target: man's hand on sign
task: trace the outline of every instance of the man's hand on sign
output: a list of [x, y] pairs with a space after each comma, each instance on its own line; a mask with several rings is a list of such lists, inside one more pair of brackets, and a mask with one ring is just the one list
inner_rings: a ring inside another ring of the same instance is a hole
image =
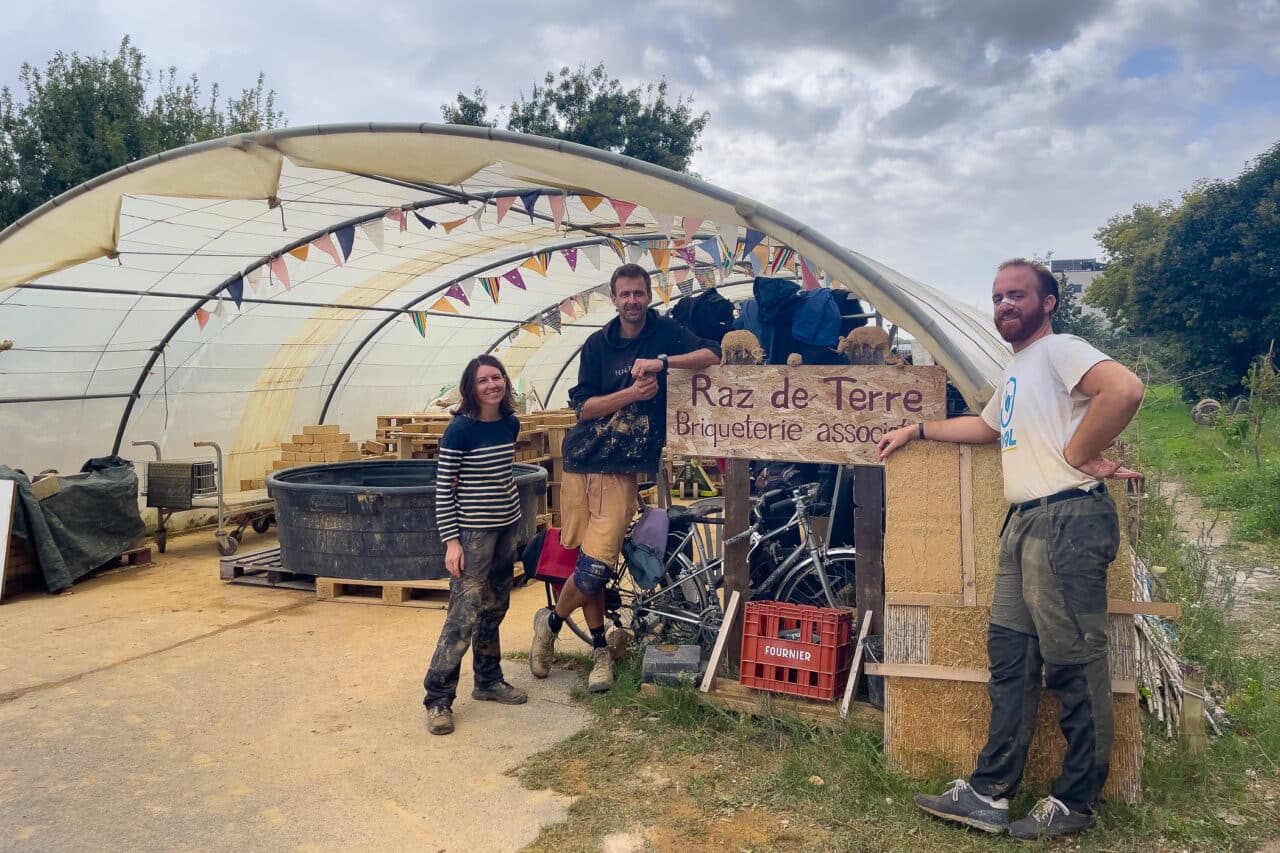
[[634, 396], [636, 401], [643, 401], [652, 399], [657, 395], [659, 388], [657, 380], [655, 376], [651, 374], [645, 374], [636, 381], [630, 388]]
[[664, 364], [662, 360], [657, 358], [649, 359], [640, 359], [634, 360], [632, 370], [632, 378], [638, 380], [647, 375], [655, 375], [662, 372], [664, 368]]
[[886, 433], [877, 444], [878, 456], [879, 460], [883, 461], [893, 452], [916, 438], [918, 426], [913, 424], [909, 426], [904, 426]]

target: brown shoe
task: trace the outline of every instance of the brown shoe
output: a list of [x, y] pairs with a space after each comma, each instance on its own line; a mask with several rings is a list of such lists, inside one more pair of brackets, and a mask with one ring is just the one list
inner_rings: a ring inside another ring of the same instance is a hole
[[588, 677], [588, 691], [594, 693], [607, 692], [614, 684], [614, 671], [613, 660], [609, 647], [593, 649], [592, 655], [593, 661], [593, 667]]
[[436, 735], [446, 735], [454, 732], [454, 727], [451, 708], [444, 705], [437, 705], [428, 709], [427, 714], [428, 721], [427, 725], [429, 733]]
[[554, 644], [557, 636], [552, 630], [548, 620], [552, 611], [546, 607], [537, 611], [534, 618], [533, 631], [533, 637], [529, 661], [531, 672], [536, 678], [546, 678], [550, 674], [550, 670], [554, 660]]
[[517, 705], [526, 703], [528, 699], [526, 692], [504, 681], [501, 681], [486, 687], [477, 687], [473, 689], [472, 695], [473, 699], [484, 701], [492, 701], [508, 705]]

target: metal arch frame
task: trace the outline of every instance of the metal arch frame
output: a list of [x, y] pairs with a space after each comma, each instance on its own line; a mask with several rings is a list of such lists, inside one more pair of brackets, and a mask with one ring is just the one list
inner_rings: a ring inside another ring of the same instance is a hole
[[[895, 283], [884, 268], [787, 215], [744, 196], [740, 196], [681, 173], [611, 152], [574, 143], [490, 128], [424, 123], [366, 123], [307, 126], [244, 134], [194, 144], [128, 164], [78, 186], [37, 208], [0, 232], [0, 245], [17, 230], [79, 195], [105, 185], [118, 178], [164, 162], [224, 148], [268, 147], [285, 157], [278, 144], [282, 140], [340, 134], [389, 133], [461, 138], [552, 152], [621, 169], [729, 206], [746, 226], [775, 236], [794, 248], [816, 250], [828, 271], [850, 284], [856, 284], [855, 293], [878, 307], [888, 319], [906, 329], [935, 355], [971, 405], [982, 405], [995, 389], [989, 377], [998, 373], [1006, 357], [1005, 353], [979, 344], [976, 353], [964, 353], [950, 342], [951, 333], [973, 338], [964, 330], [974, 318], [961, 316], [950, 304], [951, 315], [936, 319], [924, 308], [929, 295]], [[950, 319], [950, 330], [939, 321]], [[903, 276], [906, 285], [919, 284]]]

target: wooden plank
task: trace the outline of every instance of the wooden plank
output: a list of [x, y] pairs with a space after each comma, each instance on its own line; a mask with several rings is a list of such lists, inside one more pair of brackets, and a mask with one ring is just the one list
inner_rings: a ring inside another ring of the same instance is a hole
[[[883, 730], [884, 713], [866, 703], [854, 702], [851, 706], [848, 716], [842, 719], [838, 703], [809, 700], [761, 691], [753, 691], [732, 680], [718, 679], [714, 688], [706, 693], [696, 693], [700, 700], [715, 707], [756, 716], [770, 716], [779, 713], [789, 714], [826, 727], [837, 728], [849, 725], [875, 731]], [[670, 689], [659, 685], [647, 684], [641, 687], [642, 692], [650, 693]]]
[[899, 592], [888, 592], [885, 599], [887, 605], [905, 605], [928, 606], [960, 607], [965, 606], [963, 596], [946, 594]]
[[960, 531], [962, 581], [962, 595], [965, 606], [970, 607], [977, 605], [975, 548], [974, 537], [973, 468], [972, 446], [961, 444], [959, 448], [959, 491]]
[[885, 511], [885, 481], [883, 467], [859, 465], [853, 468], [854, 540], [857, 556], [855, 583], [856, 605], [859, 611], [872, 611], [871, 634], [883, 634], [885, 598], [884, 527]]
[[1115, 614], [1148, 615], [1166, 618], [1176, 618], [1181, 616], [1181, 606], [1177, 603], [1165, 602], [1126, 601], [1113, 599], [1108, 601], [1108, 612]]
[[872, 610], [865, 610], [861, 625], [846, 687], [840, 708], [841, 719], [847, 717], [853, 697], [856, 692], [857, 685], [862, 666], [862, 658], [864, 653], [865, 641], [873, 622], [874, 614]]
[[[750, 463], [744, 459], [730, 459], [726, 461], [725, 492], [726, 505], [725, 516], [726, 539], [744, 531], [750, 526]], [[736, 590], [745, 601], [750, 592], [750, 580], [747, 556], [750, 545], [749, 538], [744, 538], [725, 546], [724, 563], [725, 595], [731, 595]], [[731, 665], [737, 667], [741, 662], [742, 616], [740, 611], [730, 621], [730, 632], [727, 644], [728, 658]]]
[[0, 600], [2, 600], [6, 578], [12, 533], [12, 525], [17, 497], [17, 482], [10, 480], [0, 480], [0, 547], [0, 572]]
[[721, 628], [718, 632], [700, 687], [700, 692], [707, 693], [711, 688], [715, 680], [721, 658], [736, 615], [741, 596], [739, 590], [735, 589], [731, 592], [722, 622]]
[[[1150, 602], [1109, 599], [1108, 604], [1108, 614], [1149, 615], [1167, 618], [1175, 618], [1181, 615], [1180, 604], [1168, 602]], [[954, 607], [962, 607], [967, 606], [963, 595], [901, 592], [888, 592], [885, 599], [887, 605], [908, 605]], [[992, 599], [984, 596], [976, 599], [974, 606], [989, 607]]]
[[[891, 677], [914, 678], [945, 681], [958, 681], [978, 683], [986, 683], [991, 678], [987, 670], [959, 667], [912, 664], [873, 664], [869, 663], [864, 666], [867, 675], [879, 675]], [[1136, 681], [1127, 679], [1112, 679], [1112, 692], [1131, 694], [1137, 691]]]

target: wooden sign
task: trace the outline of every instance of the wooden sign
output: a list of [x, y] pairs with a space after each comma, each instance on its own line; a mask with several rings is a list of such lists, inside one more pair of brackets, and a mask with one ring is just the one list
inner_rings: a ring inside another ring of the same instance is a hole
[[702, 456], [793, 461], [878, 464], [876, 445], [886, 432], [903, 425], [946, 417], [946, 373], [942, 367], [886, 366], [777, 366], [718, 366], [699, 371], [672, 370], [668, 380], [667, 447], [676, 453]]

